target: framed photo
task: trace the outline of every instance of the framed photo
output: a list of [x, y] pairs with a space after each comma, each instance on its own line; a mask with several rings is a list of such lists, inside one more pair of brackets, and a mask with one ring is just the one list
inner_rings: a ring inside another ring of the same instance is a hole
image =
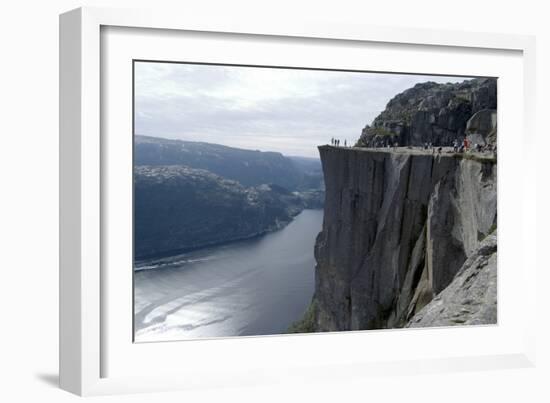
[[528, 313], [534, 311], [534, 256], [527, 238], [535, 226], [531, 180], [519, 161], [533, 145], [534, 39], [524, 36], [379, 28], [310, 23], [298, 26], [262, 21], [233, 25], [159, 13], [84, 8], [60, 16], [60, 381], [62, 388], [81, 395], [117, 393], [332, 379], [336, 370], [340, 377], [531, 366], [534, 358], [534, 324]]

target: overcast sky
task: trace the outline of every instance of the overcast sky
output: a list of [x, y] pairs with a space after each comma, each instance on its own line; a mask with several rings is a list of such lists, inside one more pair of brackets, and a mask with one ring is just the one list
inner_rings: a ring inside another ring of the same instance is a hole
[[286, 155], [317, 157], [317, 145], [330, 143], [332, 137], [354, 143], [359, 136], [363, 127], [371, 122], [393, 96], [417, 83], [426, 81], [447, 82], [462, 81], [466, 78], [433, 76], [301, 70], [268, 68], [215, 66], [167, 63], [135, 62], [135, 132], [142, 135], [222, 144], [242, 148], [266, 151], [278, 151]]

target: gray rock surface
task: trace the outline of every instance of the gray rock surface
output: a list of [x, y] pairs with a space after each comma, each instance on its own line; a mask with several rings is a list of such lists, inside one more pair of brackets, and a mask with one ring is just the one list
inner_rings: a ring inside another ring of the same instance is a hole
[[372, 123], [364, 128], [360, 138], [357, 143], [358, 146], [372, 146], [379, 144], [398, 142], [402, 146], [410, 145], [419, 146], [430, 142], [437, 146], [450, 146], [455, 139], [462, 141], [465, 135], [466, 125], [469, 119], [481, 109], [497, 109], [497, 80], [492, 78], [480, 78], [457, 83], [449, 83], [443, 84], [432, 82], [421, 83], [397, 95], [389, 101], [384, 111], [377, 116]]
[[496, 144], [497, 122], [497, 111], [493, 109], [483, 109], [474, 114], [468, 121], [466, 125], [466, 132], [468, 137], [472, 144], [479, 144], [484, 145], [488, 143], [492, 144]]
[[488, 236], [480, 244], [476, 250], [466, 261], [450, 285], [446, 288], [412, 318], [406, 327], [419, 327], [465, 325], [497, 324], [497, 236], [495, 232]]
[[316, 239], [315, 256], [317, 261], [314, 303], [314, 331], [328, 331], [403, 327], [417, 313], [450, 284], [465, 262], [478, 248], [479, 241], [487, 236], [495, 227], [497, 215], [496, 162], [489, 158], [472, 158], [467, 155], [409, 152], [405, 149], [395, 152], [356, 148], [350, 149], [321, 146], [320, 151], [325, 178], [326, 192], [323, 229]]

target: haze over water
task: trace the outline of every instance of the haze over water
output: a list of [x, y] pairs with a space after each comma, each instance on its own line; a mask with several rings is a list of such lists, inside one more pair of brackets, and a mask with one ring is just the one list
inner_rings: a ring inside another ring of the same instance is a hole
[[205, 249], [171, 257], [137, 263], [134, 277], [135, 321], [135, 340], [139, 342], [189, 339], [207, 337], [222, 337], [275, 334], [284, 333], [293, 322], [301, 318], [311, 300], [314, 289], [314, 274], [315, 262], [313, 254], [315, 239], [322, 227], [323, 210], [304, 210], [289, 225], [278, 231], [253, 239]]

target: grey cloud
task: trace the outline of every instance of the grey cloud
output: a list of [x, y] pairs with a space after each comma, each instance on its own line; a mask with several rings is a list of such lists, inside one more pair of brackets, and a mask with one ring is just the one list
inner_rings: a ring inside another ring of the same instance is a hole
[[[382, 74], [311, 71], [307, 74], [299, 71], [295, 79], [287, 72], [293, 84], [286, 95], [284, 91], [276, 94], [258, 92], [255, 102], [243, 103], [239, 96], [239, 87], [235, 90], [236, 83], [242, 86], [248, 97], [256, 90], [252, 87], [257, 81], [247, 82], [247, 75], [251, 69], [237, 71], [238, 67], [229, 67], [171, 64], [153, 72], [155, 66], [136, 70], [136, 133], [164, 137], [213, 142], [239, 147], [282, 152], [288, 155], [317, 156], [316, 145], [329, 143], [332, 136], [354, 142], [359, 136], [362, 128], [373, 120], [393, 96], [417, 83], [431, 80], [440, 82], [464, 80], [461, 78]], [[230, 96], [223, 92], [231, 87]], [[299, 92], [303, 85], [304, 93]]]

